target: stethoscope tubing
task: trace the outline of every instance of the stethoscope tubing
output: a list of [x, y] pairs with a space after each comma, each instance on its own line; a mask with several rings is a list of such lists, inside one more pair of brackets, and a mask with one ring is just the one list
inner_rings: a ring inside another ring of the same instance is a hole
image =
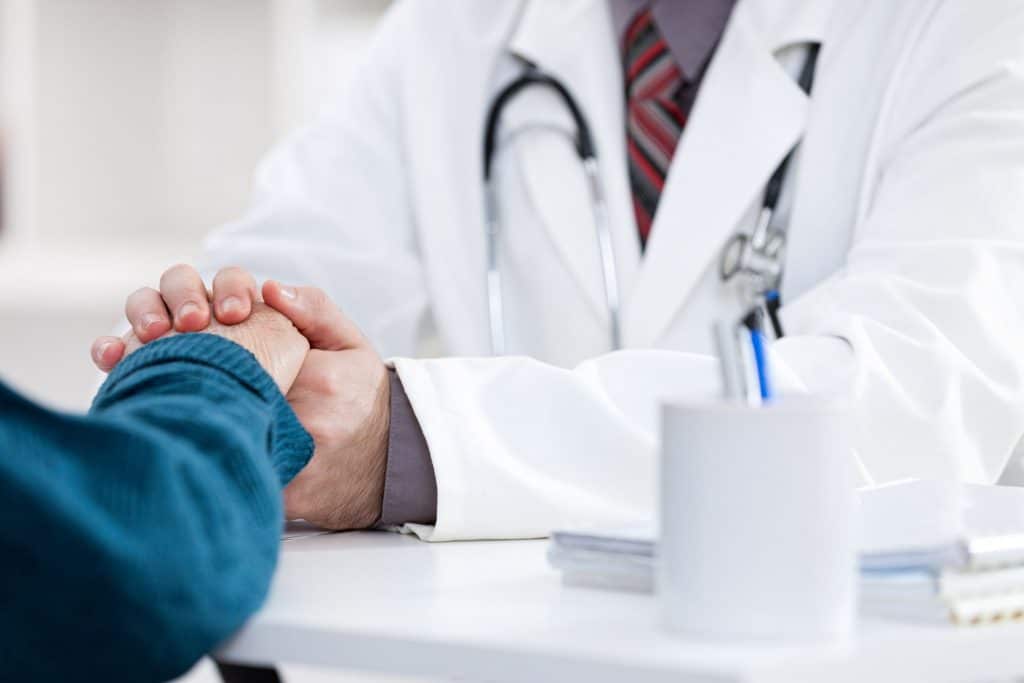
[[609, 317], [609, 338], [613, 351], [621, 348], [620, 300], [617, 270], [605, 197], [596, 153], [590, 127], [575, 99], [565, 86], [554, 77], [541, 71], [525, 59], [526, 71], [507, 85], [494, 97], [487, 114], [484, 134], [483, 159], [485, 218], [487, 245], [487, 297], [492, 355], [505, 355], [507, 345], [504, 314], [504, 297], [499, 261], [499, 245], [501, 237], [500, 207], [498, 203], [492, 173], [498, 147], [498, 132], [502, 111], [514, 97], [527, 87], [538, 86], [550, 89], [563, 101], [573, 120], [576, 130], [574, 146], [584, 172], [591, 203], [606, 305]]

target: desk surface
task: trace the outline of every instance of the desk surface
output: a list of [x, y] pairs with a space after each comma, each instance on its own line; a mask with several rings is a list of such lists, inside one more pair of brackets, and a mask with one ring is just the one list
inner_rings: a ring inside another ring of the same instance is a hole
[[367, 532], [296, 538], [286, 541], [269, 603], [217, 656], [229, 661], [252, 664], [290, 663], [425, 676], [446, 676], [503, 681], [805, 681], [964, 681], [1024, 675], [1024, 626], [1012, 625], [961, 630], [953, 628], [868, 621], [861, 624], [856, 642], [848, 648], [817, 648], [758, 644], [740, 645], [674, 638], [659, 631], [654, 597], [563, 586], [557, 573], [546, 565], [544, 541], [488, 542], [429, 544], [393, 534]]

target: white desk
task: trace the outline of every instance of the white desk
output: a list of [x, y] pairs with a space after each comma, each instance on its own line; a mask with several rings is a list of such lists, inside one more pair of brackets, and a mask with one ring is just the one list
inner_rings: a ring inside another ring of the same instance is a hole
[[653, 597], [562, 586], [558, 575], [545, 564], [546, 541], [429, 544], [387, 533], [352, 533], [287, 540], [269, 603], [218, 656], [225, 661], [256, 665], [289, 663], [426, 676], [456, 676], [471, 680], [510, 681], [774, 681], [790, 683], [797, 681], [956, 681], [1024, 677], [1024, 626], [1001, 626], [967, 630], [870, 622], [863, 624], [856, 643], [848, 650], [718, 644], [670, 637], [658, 631]]

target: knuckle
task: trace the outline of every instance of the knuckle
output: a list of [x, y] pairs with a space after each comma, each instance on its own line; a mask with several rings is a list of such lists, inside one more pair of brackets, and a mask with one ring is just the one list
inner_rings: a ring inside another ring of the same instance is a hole
[[140, 308], [146, 307], [156, 301], [159, 301], [159, 293], [151, 287], [141, 287], [128, 295], [125, 301], [125, 311], [127, 315], [131, 315]]
[[151, 287], [144, 286], [136, 289], [131, 292], [128, 296], [129, 299], [137, 297], [142, 294], [151, 291]]
[[184, 286], [190, 288], [197, 287], [201, 280], [197, 271], [192, 266], [185, 264], [177, 264], [167, 269], [161, 277], [160, 284], [161, 289], [168, 287], [180, 287]]
[[158, 294], [152, 287], [142, 287], [132, 292], [128, 297], [128, 300], [133, 301], [144, 299], [152, 298], [153, 296]]
[[320, 378], [322, 392], [331, 396], [337, 396], [342, 393], [346, 383], [346, 379], [343, 374], [337, 371], [332, 368], [321, 373]]
[[215, 277], [215, 284], [241, 284], [247, 286], [255, 280], [248, 271], [239, 266], [228, 266], [219, 270]]
[[178, 263], [171, 266], [164, 271], [162, 278], [168, 278], [191, 274], [195, 270], [190, 265], [183, 263]]

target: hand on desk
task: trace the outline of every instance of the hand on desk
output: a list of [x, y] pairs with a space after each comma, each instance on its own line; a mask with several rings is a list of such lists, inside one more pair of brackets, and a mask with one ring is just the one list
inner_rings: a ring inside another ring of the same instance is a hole
[[[161, 277], [160, 290], [140, 289], [126, 301], [126, 314], [133, 330], [124, 340], [103, 336], [93, 344], [93, 361], [106, 372], [139, 345], [176, 332], [204, 331], [225, 336], [251, 350], [281, 387], [300, 420], [313, 437], [317, 448], [309, 465], [284, 489], [285, 511], [289, 518], [300, 518], [330, 529], [366, 528], [375, 523], [381, 513], [387, 452], [390, 404], [388, 376], [384, 364], [357, 327], [335, 307], [320, 289], [286, 286], [271, 281], [262, 285], [264, 303], [260, 303], [254, 278], [238, 267], [221, 270], [213, 281], [212, 302], [198, 273], [189, 266], [174, 266]], [[284, 325], [304, 341], [298, 363], [293, 350], [282, 337]]]

